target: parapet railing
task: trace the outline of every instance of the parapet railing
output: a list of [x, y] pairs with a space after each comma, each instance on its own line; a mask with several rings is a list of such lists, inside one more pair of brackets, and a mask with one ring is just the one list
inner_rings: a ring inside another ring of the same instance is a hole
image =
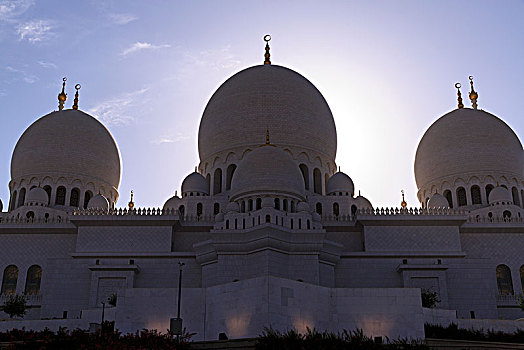
[[30, 218], [19, 216], [0, 216], [0, 224], [61, 224], [70, 223], [69, 219], [66, 213], [64, 217], [59, 216], [47, 217], [28, 217]]
[[467, 222], [470, 223], [480, 223], [484, 224], [495, 223], [523, 223], [524, 219], [521, 217], [515, 217], [503, 216], [505, 217], [495, 216], [490, 217], [488, 216], [469, 216]]
[[106, 210], [98, 208], [90, 208], [88, 209], [77, 209], [72, 212], [72, 216], [122, 216], [120, 217], [129, 216], [178, 216], [180, 221], [189, 222], [200, 222], [211, 223], [215, 222], [215, 216], [193, 215], [184, 215], [177, 209], [146, 208], [135, 208], [131, 209], [125, 208], [118, 208]]
[[449, 215], [464, 215], [468, 212], [459, 209], [445, 208], [438, 207], [436, 208], [396, 208], [392, 207], [390, 208], [384, 207], [386, 208], [373, 208], [359, 209], [356, 211], [356, 215], [373, 215], [377, 216], [398, 215]]

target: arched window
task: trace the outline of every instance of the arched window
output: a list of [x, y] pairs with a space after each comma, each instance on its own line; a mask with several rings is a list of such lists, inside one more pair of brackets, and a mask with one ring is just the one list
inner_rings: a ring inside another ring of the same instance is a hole
[[262, 200], [261, 198], [257, 198], [256, 201], [256, 210], [262, 209], [261, 208]]
[[511, 275], [511, 272], [508, 266], [501, 264], [496, 267], [496, 274], [498, 291], [500, 295], [512, 295], [514, 294]]
[[77, 188], [73, 188], [71, 191], [70, 202], [70, 206], [74, 207], [78, 207], [79, 205], [80, 190]]
[[184, 205], [180, 205], [178, 209], [179, 213], [180, 216], [184, 217], [185, 212], [185, 208]]
[[283, 202], [283, 211], [286, 211], [287, 213], [288, 209], [288, 203], [287, 199], [284, 199]]
[[211, 180], [211, 176], [208, 172], [207, 176], [206, 174], [207, 188], [210, 189]]
[[296, 212], [295, 207], [295, 201], [290, 201], [291, 211], [293, 213], [295, 213]]
[[357, 211], [357, 207], [356, 205], [352, 205], [351, 208], [351, 214], [354, 216], [355, 215]]
[[324, 193], [327, 193], [327, 189], [326, 187], [329, 179], [329, 175], [326, 173], [325, 172], [324, 181], [325, 179], [324, 183], [325, 189]]
[[26, 190], [25, 188], [21, 188], [19, 192], [18, 202], [17, 203], [17, 207], [23, 206], [24, 205]]
[[471, 187], [471, 192], [472, 204], [482, 204], [480, 187], [476, 185], [475, 185]]
[[28, 211], [26, 214], [26, 218], [30, 220], [34, 219], [35, 214], [34, 213], [33, 211]]
[[270, 214], [266, 215], [265, 220], [266, 223], [270, 223], [270, 215], [268, 215]]
[[196, 211], [196, 215], [199, 216], [201, 216], [203, 211], [203, 208], [202, 203], [197, 203]]
[[489, 195], [491, 191], [494, 187], [493, 185], [489, 184], [485, 186], [486, 197], [488, 200], [489, 196]]
[[459, 187], [457, 190], [457, 198], [458, 206], [463, 206], [467, 205], [466, 192], [464, 188], [463, 187]]
[[[218, 215], [220, 211], [220, 204], [218, 203], [214, 203], [214, 207], [213, 209], [214, 215]], [[243, 203], [242, 201], [243, 207], [245, 207], [244, 201]]]
[[57, 188], [55, 203], [55, 205], [65, 205], [66, 189], [65, 187], [61, 186]]
[[518, 191], [516, 187], [513, 187], [512, 189], [512, 193], [513, 201], [514, 205], [519, 206], [520, 206], [519, 192]]
[[309, 171], [307, 165], [303, 164], [300, 164], [299, 167], [303, 177], [306, 191], [307, 190], [309, 190]]
[[503, 213], [503, 218], [504, 218], [507, 219], [505, 218], [510, 219], [511, 217], [511, 212], [507, 210], [506, 209]]
[[443, 196], [447, 199], [449, 207], [452, 208], [453, 208], [452, 192], [449, 190], [445, 190]]
[[26, 279], [25, 290], [25, 294], [30, 295], [34, 295], [39, 294], [40, 290], [41, 279], [42, 273], [42, 269], [40, 266], [36, 265], [32, 265], [28, 270]]
[[91, 191], [86, 191], [84, 197], [84, 201], [83, 205], [84, 209], [86, 209], [90, 200], [92, 197], [93, 196]]
[[277, 198], [275, 198], [274, 201], [274, 206], [276, 210], [280, 210], [280, 200]]
[[14, 265], [10, 265], [5, 268], [2, 281], [2, 285], [0, 293], [2, 295], [14, 294], [16, 293], [16, 289], [18, 276], [18, 268]]
[[520, 276], [522, 289], [524, 290], [524, 266], [523, 264], [520, 268]]
[[307, 223], [307, 229], [310, 229], [311, 228], [310, 221], [308, 218]]
[[217, 194], [222, 192], [222, 170], [219, 168], [217, 168], [214, 173], [214, 180], [213, 185], [214, 183], [213, 190], [213, 194]]
[[315, 168], [313, 172], [314, 184], [314, 192], [318, 194], [322, 194], [322, 188], [321, 173], [319, 169], [317, 168]]
[[231, 183], [233, 175], [237, 167], [235, 164], [232, 164], [228, 166], [226, 173], [226, 190], [230, 190], [231, 188]]
[[51, 190], [52, 192], [51, 186], [47, 185], [46, 184], [43, 188], [46, 193], [47, 193], [48, 197], [48, 201], [47, 205], [51, 204], [50, 203], [51, 197]]
[[334, 204], [333, 202], [333, 215], [335, 216], [339, 216], [339, 204], [335, 202]]
[[229, 220], [226, 220], [226, 229], [229, 229]]
[[250, 199], [248, 201], [248, 211], [252, 211], [253, 209], [253, 201], [254, 200]]
[[241, 212], [244, 213], [245, 213], [246, 209], [246, 203], [243, 199], [243, 201], [241, 201]]
[[322, 205], [319, 201], [317, 204], [316, 202], [316, 212], [320, 215], [322, 215]]
[[13, 193], [10, 204], [9, 210], [14, 210], [16, 207], [17, 193], [16, 189]]

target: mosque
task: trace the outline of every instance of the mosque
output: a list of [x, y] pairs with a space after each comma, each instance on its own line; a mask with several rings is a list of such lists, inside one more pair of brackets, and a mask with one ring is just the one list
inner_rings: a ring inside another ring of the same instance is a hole
[[[116, 208], [121, 172], [121, 156], [113, 136], [98, 120], [79, 109], [79, 84], [71, 110], [66, 108], [65, 78], [60, 92], [58, 109], [36, 120], [20, 137], [11, 156], [10, 198], [0, 213], [0, 304], [13, 294], [25, 294], [29, 308], [24, 320], [11, 320], [0, 310], [0, 331], [13, 328], [85, 328], [104, 317], [125, 333], [151, 327], [165, 332], [178, 311], [179, 279], [182, 275], [180, 316], [187, 331], [196, 333], [194, 339], [216, 339], [221, 332], [232, 338], [256, 337], [267, 325], [280, 330], [314, 328], [333, 331], [360, 328], [372, 336], [424, 338], [424, 323], [458, 323], [462, 326], [506, 330], [524, 329], [523, 313], [516, 303], [524, 288], [524, 152], [518, 136], [502, 119], [477, 107], [478, 96], [470, 76], [470, 108], [465, 107], [457, 84], [458, 108], [436, 119], [419, 142], [414, 164], [420, 207], [409, 208], [404, 200], [398, 208], [380, 208], [361, 195], [356, 195], [352, 179], [336, 167], [337, 135], [332, 113], [321, 93], [305, 77], [292, 70], [271, 63], [268, 36], [263, 64], [242, 70], [225, 81], [211, 97], [202, 116], [198, 136], [199, 166], [182, 181], [181, 189], [160, 208], [136, 208], [132, 198], [126, 208]], [[421, 307], [421, 288], [438, 293], [436, 308]], [[108, 305], [108, 298], [116, 296], [116, 306]]]

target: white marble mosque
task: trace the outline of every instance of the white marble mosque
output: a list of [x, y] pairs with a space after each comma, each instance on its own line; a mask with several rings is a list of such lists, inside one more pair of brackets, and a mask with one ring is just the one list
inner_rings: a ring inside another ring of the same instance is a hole
[[[182, 181], [181, 189], [160, 208], [136, 208], [132, 200], [126, 208], [116, 208], [121, 172], [121, 159], [118, 147], [110, 132], [95, 118], [78, 109], [78, 90], [72, 109], [66, 109], [64, 89], [59, 95], [59, 109], [36, 120], [20, 137], [11, 157], [10, 197], [0, 214], [0, 303], [13, 294], [27, 294], [29, 311], [24, 320], [11, 320], [0, 311], [0, 331], [13, 328], [89, 328], [89, 323], [100, 322], [102, 304], [112, 293], [117, 295], [116, 307], [106, 307], [104, 317], [125, 333], [148, 327], [165, 332], [177, 312], [179, 263], [183, 263], [181, 318], [188, 331], [197, 333], [193, 339], [216, 339], [221, 332], [234, 339], [258, 336], [266, 325], [280, 330], [314, 328], [335, 331], [359, 327], [372, 336], [424, 338], [423, 322], [446, 323], [511, 331], [524, 326], [524, 313], [516, 306], [524, 284], [524, 151], [517, 135], [502, 119], [477, 107], [478, 96], [471, 79], [469, 97], [473, 107], [464, 107], [458, 86], [458, 108], [435, 119], [418, 144], [414, 166], [420, 207], [409, 209], [404, 201], [398, 208], [383, 208], [356, 193], [350, 176], [336, 169], [337, 133], [332, 113], [321, 93], [302, 74], [271, 63], [267, 44], [264, 64], [246, 68], [226, 80], [211, 97], [201, 118], [198, 138], [199, 166]], [[441, 301], [430, 310], [421, 306], [421, 287], [437, 292]], [[166, 187], [166, 194], [178, 190]]]

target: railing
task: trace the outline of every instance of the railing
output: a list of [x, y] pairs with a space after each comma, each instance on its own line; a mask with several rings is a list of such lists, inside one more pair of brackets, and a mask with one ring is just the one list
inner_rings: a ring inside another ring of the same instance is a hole
[[411, 216], [432, 215], [438, 216], [445, 215], [464, 215], [467, 213], [464, 211], [459, 209], [445, 208], [397, 208], [389, 208], [376, 208], [358, 209], [355, 215], [371, 215], [380, 216], [407, 215]]
[[20, 216], [0, 216], [0, 224], [59, 224], [70, 223], [69, 219], [65, 213], [64, 217], [58, 216], [54, 217], [32, 217], [28, 218]]
[[[28, 294], [24, 295], [26, 299], [28, 305], [38, 305], [41, 303], [42, 299], [42, 294], [38, 293], [39, 294]], [[3, 304], [14, 294], [3, 294], [1, 295], [0, 296], [0, 303]]]
[[506, 216], [502, 217], [497, 216], [495, 217], [485, 217], [475, 216], [472, 216], [468, 217], [468, 223], [520, 223], [524, 222], [523, 218], [521, 217], [510, 217]]

